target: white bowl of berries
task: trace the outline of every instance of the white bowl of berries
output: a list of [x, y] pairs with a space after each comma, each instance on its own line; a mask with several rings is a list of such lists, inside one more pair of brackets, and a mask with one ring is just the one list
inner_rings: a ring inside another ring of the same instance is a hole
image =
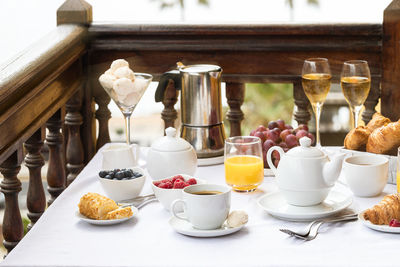
[[143, 187], [146, 178], [145, 173], [143, 169], [139, 167], [132, 167], [130, 168], [122, 169], [104, 170], [100, 171], [98, 175], [101, 185], [107, 196], [115, 201], [119, 201], [133, 198], [137, 197], [140, 193]]
[[[195, 184], [203, 184], [207, 182], [189, 175], [183, 174], [179, 174], [174, 176], [163, 179], [153, 181], [151, 185], [154, 193], [159, 202], [162, 204], [165, 209], [169, 211], [171, 205], [174, 200], [182, 198], [182, 190], [186, 187]], [[179, 208], [176, 209], [179, 211]]]

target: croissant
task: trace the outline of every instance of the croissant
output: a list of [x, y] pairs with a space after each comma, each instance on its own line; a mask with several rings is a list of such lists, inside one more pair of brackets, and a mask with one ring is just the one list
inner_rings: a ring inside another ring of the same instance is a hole
[[367, 127], [363, 126], [358, 126], [358, 127], [351, 130], [346, 136], [344, 141], [344, 145], [346, 149], [356, 150], [365, 151], [367, 142], [370, 134], [371, 134], [370, 130]]
[[82, 196], [78, 205], [80, 213], [89, 218], [97, 220], [102, 220], [106, 218], [107, 214], [111, 211], [118, 209], [118, 205], [111, 199], [96, 193], [88, 193]]
[[367, 142], [366, 151], [379, 154], [394, 154], [397, 152], [393, 151], [400, 146], [400, 119], [399, 121], [390, 123], [385, 126], [381, 126], [380, 128], [374, 130], [370, 135]]
[[379, 113], [377, 111], [372, 117], [372, 118], [369, 122], [366, 127], [368, 128], [370, 132], [372, 132], [376, 129], [382, 126], [386, 125], [392, 121], [390, 119], [385, 117]]
[[127, 207], [123, 208], [119, 208], [115, 210], [108, 212], [105, 219], [109, 220], [116, 219], [120, 219], [129, 217], [133, 215], [132, 209], [130, 207]]
[[400, 194], [394, 194], [392, 195], [388, 195], [384, 197], [380, 203], [369, 209], [364, 212], [364, 219], [369, 220], [371, 223], [379, 225], [389, 225], [390, 221], [394, 219], [400, 220]]

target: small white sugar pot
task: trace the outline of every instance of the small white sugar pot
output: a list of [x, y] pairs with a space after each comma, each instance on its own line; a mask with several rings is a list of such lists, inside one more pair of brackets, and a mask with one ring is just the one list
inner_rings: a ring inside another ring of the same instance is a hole
[[166, 134], [167, 135], [157, 140], [152, 144], [147, 156], [147, 164], [146, 166], [149, 173], [153, 180], [161, 179], [178, 174], [194, 175], [197, 168], [197, 155], [191, 144], [176, 135], [176, 128], [170, 127], [165, 130]]

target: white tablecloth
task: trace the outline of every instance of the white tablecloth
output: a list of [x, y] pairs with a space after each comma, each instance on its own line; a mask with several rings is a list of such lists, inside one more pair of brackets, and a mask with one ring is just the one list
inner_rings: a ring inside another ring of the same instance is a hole
[[[104, 227], [91, 225], [79, 220], [75, 215], [80, 197], [87, 192], [96, 192], [104, 194], [96, 177], [101, 165], [101, 153], [98, 153], [77, 178], [58, 198], [15, 249], [2, 262], [1, 266], [340, 266], [400, 266], [399, 247], [400, 235], [383, 233], [368, 229], [359, 222], [339, 223], [323, 226], [320, 234], [315, 240], [307, 242], [292, 238], [277, 230], [282, 227], [301, 227], [307, 224], [288, 222], [276, 219], [257, 206], [257, 199], [264, 194], [277, 190], [274, 178], [267, 178], [257, 191], [250, 194], [232, 193], [232, 209], [242, 209], [248, 211], [249, 219], [247, 226], [237, 233], [227, 236], [211, 238], [195, 238], [182, 235], [174, 231], [167, 222], [171, 215], [157, 202], [151, 203], [141, 209], [137, 218], [118, 225]], [[199, 167], [195, 176], [211, 183], [224, 184], [224, 172], [223, 165], [207, 167]], [[377, 203], [386, 194], [395, 192], [395, 186], [387, 185], [382, 195], [374, 198], [355, 198], [351, 208], [356, 211], [360, 211]], [[151, 194], [150, 179], [148, 179], [141, 194]], [[338, 183], [335, 190], [349, 190]]]

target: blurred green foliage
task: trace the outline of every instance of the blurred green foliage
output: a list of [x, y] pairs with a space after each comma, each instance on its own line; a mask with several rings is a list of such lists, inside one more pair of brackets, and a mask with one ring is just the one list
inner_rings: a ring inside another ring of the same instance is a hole
[[[268, 122], [273, 120], [282, 119], [288, 124], [291, 122], [294, 108], [293, 89], [293, 84], [270, 84], [246, 84], [245, 100], [241, 108], [244, 113], [245, 118], [242, 122], [242, 135], [248, 135], [252, 130], [257, 128], [260, 124], [267, 126]], [[229, 135], [229, 122], [225, 119], [224, 123], [226, 127], [227, 135]]]

